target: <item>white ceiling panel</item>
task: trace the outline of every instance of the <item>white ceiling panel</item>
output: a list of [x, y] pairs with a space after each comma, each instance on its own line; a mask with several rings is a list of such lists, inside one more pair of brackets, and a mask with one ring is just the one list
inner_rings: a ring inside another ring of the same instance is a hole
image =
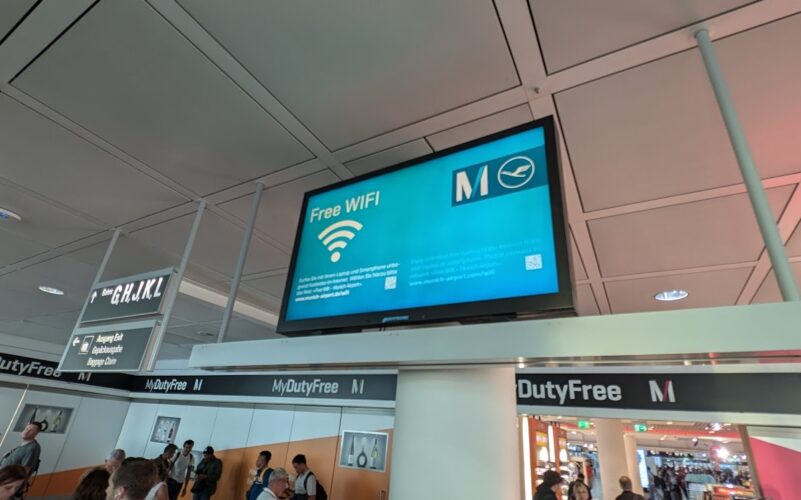
[[428, 136], [427, 140], [435, 150], [439, 151], [445, 149], [522, 124], [533, 120], [529, 104], [524, 104], [444, 131]]
[[801, 60], [798, 49], [801, 45], [801, 13], [715, 42], [715, 46], [756, 163], [764, 177], [801, 172], [801, 142], [798, 131], [801, 124], [801, 100], [798, 95], [798, 90], [801, 85]]
[[69, 337], [72, 331], [72, 327], [66, 328], [53, 328], [32, 322], [28, 319], [19, 321], [4, 321], [0, 322], [0, 333], [22, 337], [33, 340], [54, 343], [66, 344]]
[[574, 281], [586, 280], [588, 277], [583, 263], [573, 238], [569, 236], [568, 239], [568, 244], [570, 249], [571, 255], [572, 277]]
[[205, 194], [225, 188], [311, 158], [310, 153], [146, 3], [123, 0], [107, 0], [98, 4], [14, 81], [14, 85], [121, 149], [195, 192]]
[[39, 285], [54, 281], [50, 280], [43, 283], [34, 275], [18, 275], [14, 273], [0, 277], [0, 296], [5, 299], [0, 301], [0, 321], [11, 322], [20, 321], [33, 317], [50, 314], [66, 313], [82, 307], [86, 292], [79, 294], [74, 288], [68, 288], [65, 296], [57, 296], [44, 293], [36, 289]]
[[606, 0], [602, 2], [587, 2], [583, 0], [529, 0], [546, 66], [551, 73], [626, 47], [667, 33], [753, 2], [755, 0], [684, 0], [673, 2], [644, 2], [640, 0]]
[[0, 270], [6, 265], [14, 263], [45, 252], [49, 249], [44, 245], [40, 244], [18, 237], [16, 232], [7, 231], [7, 226], [16, 223], [11, 221], [0, 220]]
[[5, 0], [0, 3], [0, 40], [2, 40], [11, 30], [14, 26], [28, 11], [35, 3], [35, 0]]
[[180, 294], [174, 305], [172, 315], [177, 320], [174, 324], [171, 320], [170, 328], [188, 324], [218, 322], [221, 321], [223, 314], [223, 308], [201, 301], [185, 295]]
[[274, 329], [264, 325], [242, 318], [232, 319], [226, 338], [227, 341], [237, 341], [261, 339], [272, 338], [282, 338], [283, 336], [276, 333]]
[[575, 298], [576, 302], [575, 307], [576, 311], [579, 316], [587, 316], [600, 314], [596, 301], [591, 288], [589, 285], [578, 285], [575, 290]]
[[[588, 221], [602, 275], [606, 277], [698, 267], [721, 264], [755, 261], [764, 247], [747, 195], [742, 194]], [[791, 185], [768, 190], [767, 195], [774, 213], [778, 217], [793, 191]]]
[[[243, 279], [239, 288], [237, 298], [238, 300], [253, 306], [275, 314], [279, 314], [281, 303], [281, 297], [276, 297], [256, 288], [252, 287]], [[230, 289], [230, 282], [226, 282], [224, 286], [226, 295]]]
[[7, 185], [0, 181], [0, 206], [18, 214], [23, 218], [22, 222], [15, 222], [10, 220], [0, 222], [2, 229], [14, 235], [19, 238], [28, 239], [51, 248], [65, 244], [104, 230], [102, 227], [80, 218], [11, 186]]
[[26, 188], [113, 226], [180, 204], [186, 200], [169, 189], [136, 171], [130, 166], [43, 117], [4, 94], [0, 94], [0, 176]]
[[420, 139], [415, 141], [410, 142], [346, 163], [345, 166], [356, 176], [357, 176], [400, 163], [409, 160], [430, 154], [433, 151], [425, 139]]
[[278, 275], [255, 279], [244, 282], [250, 287], [268, 294], [282, 300], [287, 277], [286, 273]]
[[[283, 244], [287, 249], [292, 249], [304, 195], [308, 191], [338, 182], [339, 178], [328, 169], [278, 186], [268, 188], [264, 190], [256, 221], [256, 228]], [[220, 204], [221, 208], [243, 220], [248, 219], [252, 205], [252, 194]], [[289, 255], [282, 255], [278, 260], [271, 261], [266, 268], [263, 264], [260, 270], [274, 269], [288, 266], [289, 260]], [[251, 274], [253, 267], [251, 266], [246, 274]]]
[[[752, 303], [757, 303], [780, 302], [783, 300], [774, 273], [771, 271], [760, 287], [752, 300]], [[801, 262], [796, 262], [791, 264], [795, 274], [797, 286], [801, 287]]]
[[[244, 231], [210, 211], [206, 211], [203, 215], [190, 259], [193, 264], [201, 266], [226, 276], [232, 276], [238, 258]], [[191, 214], [132, 233], [132, 237], [150, 246], [171, 254], [178, 258], [182, 253], [195, 216]], [[288, 256], [274, 247], [265, 243], [254, 237], [251, 241], [248, 257], [243, 271], [247, 274], [285, 267], [288, 263]]]
[[[737, 269], [689, 274], [685, 274], [609, 282], [604, 283], [613, 313], [626, 313], [648, 311], [657, 311], [734, 305], [751, 273], [752, 268]], [[680, 289], [688, 291], [689, 295], [685, 300], [670, 302], [661, 302], [654, 299], [654, 295], [662, 291]]]
[[30, 322], [54, 329], [63, 330], [67, 330], [71, 332], [74, 327], [80, 313], [80, 309], [75, 309], [75, 310], [63, 313], [48, 315], [37, 316], [29, 318]]
[[178, 0], [184, 7], [318, 137], [331, 149], [337, 149], [443, 112], [516, 86], [519, 80], [492, 2], [462, 0], [383, 2], [352, 0], [333, 2], [263, 2], [256, 0], [223, 3], [215, 0]]
[[690, 51], [683, 53], [583, 85], [556, 95], [556, 102], [584, 210], [591, 211], [742, 182], [741, 177], [712, 92], [707, 82], [699, 53]]
[[789, 256], [794, 257], [801, 256], [801, 224], [799, 224], [791, 236], [787, 243], [786, 248]]

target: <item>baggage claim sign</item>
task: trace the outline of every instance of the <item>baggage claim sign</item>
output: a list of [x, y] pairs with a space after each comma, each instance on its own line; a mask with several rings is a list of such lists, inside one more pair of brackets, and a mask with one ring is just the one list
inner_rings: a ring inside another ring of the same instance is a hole
[[73, 332], [59, 366], [59, 371], [138, 371], [150, 346], [153, 330], [159, 323], [173, 269], [169, 268], [99, 284], [91, 290], [78, 324]]

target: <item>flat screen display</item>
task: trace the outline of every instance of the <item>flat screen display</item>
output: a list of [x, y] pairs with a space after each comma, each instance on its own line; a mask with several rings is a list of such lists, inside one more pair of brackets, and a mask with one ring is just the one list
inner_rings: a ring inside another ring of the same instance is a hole
[[557, 168], [553, 121], [548, 118], [444, 151], [311, 192], [305, 195], [277, 331], [284, 333], [347, 331], [408, 323], [420, 323], [535, 312], [572, 307], [559, 177]]

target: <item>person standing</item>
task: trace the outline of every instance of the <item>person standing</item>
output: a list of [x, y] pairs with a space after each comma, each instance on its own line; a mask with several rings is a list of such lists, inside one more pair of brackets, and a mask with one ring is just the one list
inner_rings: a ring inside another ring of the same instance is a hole
[[156, 471], [156, 467], [152, 461], [141, 458], [128, 458], [112, 475], [109, 482], [109, 487], [106, 494], [107, 500], [144, 500], [155, 482]]
[[305, 455], [299, 454], [292, 459], [292, 463], [297, 475], [294, 492], [292, 500], [327, 500], [327, 494], [320, 483], [319, 484], [315, 475], [308, 467]]
[[269, 462], [271, 459], [271, 451], [265, 450], [259, 453], [256, 462], [256, 469], [254, 478], [249, 490], [246, 494], [246, 500], [257, 500], [263, 491], [267, 486], [269, 482], [269, 478], [274, 469], [269, 468]]
[[621, 494], [616, 497], [616, 500], [645, 500], [643, 496], [632, 492], [632, 482], [630, 478], [626, 476], [621, 476], [619, 479], [619, 483], [622, 490], [623, 490]]
[[191, 491], [193, 492], [193, 500], [208, 500], [216, 493], [217, 483], [221, 476], [223, 465], [222, 461], [214, 456], [214, 448], [208, 445], [203, 452], [203, 460], [197, 465], [195, 480]]
[[104, 466], [105, 470], [110, 474], [112, 474], [119, 468], [126, 457], [125, 451], [121, 449], [113, 449], [109, 454], [105, 461]]
[[282, 468], [276, 468], [271, 473], [265, 488], [263, 488], [256, 500], [276, 500], [280, 498], [284, 498], [284, 494], [289, 487], [289, 479], [287, 471]]
[[99, 467], [91, 470], [84, 474], [79, 483], [70, 500], [106, 500], [106, 494], [108, 487], [111, 474], [105, 467]]
[[177, 450], [177, 446], [171, 442], [164, 448], [163, 453], [154, 459], [154, 461], [163, 466], [164, 470], [168, 471], [170, 467]]
[[574, 484], [574, 488], [572, 494], [569, 498], [572, 500], [593, 500], [589, 489], [587, 485], [582, 482], [578, 482]]
[[[568, 499], [572, 500], [574, 497], [573, 491], [577, 483], [580, 483], [586, 486], [589, 491], [589, 487], [585, 481], [585, 477], [583, 473], [579, 472], [577, 475], [577, 479], [569, 484], [568, 493]], [[590, 500], [592, 498], [590, 493]]]
[[21, 433], [21, 444], [4, 455], [0, 462], [0, 467], [11, 465], [20, 465], [25, 467], [29, 476], [37, 470], [41, 452], [41, 445], [35, 440], [42, 428], [42, 424], [38, 422], [32, 422], [27, 425]]
[[194, 469], [194, 457], [191, 452], [194, 445], [194, 440], [186, 440], [183, 445], [181, 452], [177, 453], [171, 463], [169, 469], [169, 475], [167, 481], [169, 500], [177, 500], [179, 495], [183, 497], [186, 493], [191, 473]]
[[40, 463], [41, 447], [36, 438], [43, 427], [41, 423], [35, 421], [28, 424], [20, 434], [21, 438], [21, 444], [4, 455], [0, 461], [0, 468], [12, 465], [18, 465], [25, 468], [27, 475], [26, 480], [17, 492], [17, 495], [23, 496], [28, 486], [27, 480], [37, 471]]
[[543, 481], [537, 488], [534, 496], [534, 500], [557, 500], [562, 498], [561, 487], [563, 479], [559, 473], [553, 470], [547, 470], [543, 475]]

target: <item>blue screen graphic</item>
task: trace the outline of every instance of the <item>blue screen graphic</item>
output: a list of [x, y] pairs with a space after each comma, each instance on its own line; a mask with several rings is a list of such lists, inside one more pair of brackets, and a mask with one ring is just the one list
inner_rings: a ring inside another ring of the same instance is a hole
[[559, 291], [543, 127], [539, 127], [308, 197], [284, 319], [290, 321], [555, 293]]

